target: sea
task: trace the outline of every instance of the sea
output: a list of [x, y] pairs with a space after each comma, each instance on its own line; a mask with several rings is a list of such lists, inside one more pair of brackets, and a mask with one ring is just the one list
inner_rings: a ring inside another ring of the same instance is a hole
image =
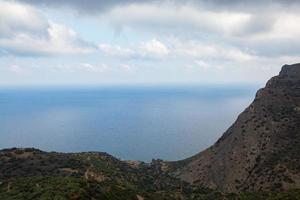
[[14, 87], [0, 88], [0, 149], [15, 147], [32, 147], [47, 151], [68, 152], [96, 151], [105, 152], [123, 160], [139, 160], [148, 162], [152, 159], [179, 160], [189, 157], [207, 148], [215, 142], [237, 118], [239, 114], [251, 103], [255, 96], [255, 91], [260, 87], [251, 85], [198, 85], [188, 86], [113, 86], [69, 87]]

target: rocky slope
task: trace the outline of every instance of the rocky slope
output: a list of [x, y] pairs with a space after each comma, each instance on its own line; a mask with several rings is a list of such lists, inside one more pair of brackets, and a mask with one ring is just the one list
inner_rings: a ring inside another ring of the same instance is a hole
[[294, 188], [300, 188], [300, 64], [284, 65], [279, 75], [272, 78], [268, 81], [265, 87], [257, 92], [255, 99], [251, 105], [243, 112], [238, 117], [236, 121], [223, 135], [215, 144], [206, 150], [188, 159], [170, 164], [173, 168], [173, 175], [185, 181], [226, 192], [251, 191], [259, 191], [282, 190]]

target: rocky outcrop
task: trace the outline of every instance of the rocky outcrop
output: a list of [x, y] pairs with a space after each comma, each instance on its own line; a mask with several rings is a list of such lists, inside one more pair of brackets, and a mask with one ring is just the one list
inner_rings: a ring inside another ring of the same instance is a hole
[[236, 121], [223, 135], [215, 144], [206, 150], [192, 157], [182, 161], [172, 163], [173, 166], [177, 166], [172, 174], [185, 181], [226, 192], [269, 190], [282, 190], [300, 187], [300, 64], [284, 65], [279, 75], [274, 77], [269, 80], [264, 88], [258, 91], [253, 102], [245, 111], [241, 113]]

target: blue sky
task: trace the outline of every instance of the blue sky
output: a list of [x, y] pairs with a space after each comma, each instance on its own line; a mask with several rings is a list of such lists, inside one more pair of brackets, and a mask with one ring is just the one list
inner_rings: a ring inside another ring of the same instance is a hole
[[13, 85], [32, 85], [36, 86], [51, 85], [98, 85], [197, 84], [220, 84], [231, 83], [259, 84], [263, 83], [271, 76], [276, 75], [283, 64], [299, 62], [300, 48], [299, 40], [300, 26], [299, 2], [291, 0], [284, 1], [276, 0], [270, 1], [214, 0], [210, 1], [176, 0], [158, 1], [154, 0], [140, 1], [134, 0], [112, 1], [92, 0], [88, 1], [78, 0], [71, 1], [45, 0], [26, 0], [20, 1], [0, 0], [0, 86]]

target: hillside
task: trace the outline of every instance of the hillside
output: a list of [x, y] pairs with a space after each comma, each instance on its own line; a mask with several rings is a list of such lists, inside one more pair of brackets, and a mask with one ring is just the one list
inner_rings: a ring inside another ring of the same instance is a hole
[[14, 148], [10, 149], [5, 149], [0, 151], [0, 199], [67, 199], [104, 199], [140, 200], [147, 199], [151, 200], [170, 199], [219, 199], [224, 196], [222, 193], [189, 184], [170, 176], [164, 171], [165, 163], [160, 160], [154, 160], [150, 163], [145, 163], [137, 161], [121, 161], [106, 153], [97, 152], [69, 153], [46, 152], [33, 148]]
[[274, 77], [269, 80], [264, 88], [258, 91], [252, 104], [239, 115], [236, 121], [223, 135], [215, 144], [206, 150], [192, 157], [182, 161], [171, 163], [175, 169], [173, 174], [182, 180], [199, 185], [226, 192], [249, 191], [277, 191], [295, 188], [300, 188], [300, 80], [300, 64], [284, 65], [279, 75]]
[[261, 192], [234, 194], [228, 194], [208, 189], [184, 182], [168, 175], [166, 169], [166, 163], [160, 160], [153, 160], [150, 164], [134, 161], [121, 161], [113, 157], [106, 153], [93, 152], [79, 153], [66, 153], [44, 152], [37, 149], [29, 148], [21, 149], [14, 148], [10, 149], [5, 149], [0, 151], [0, 200], [25, 200], [29, 199], [34, 200], [105, 200], [194, 200], [198, 199], [209, 200], [234, 200], [238, 199], [245, 200], [249, 200], [254, 198], [258, 200], [273, 199], [300, 199], [300, 190], [291, 190], [283, 192]]

